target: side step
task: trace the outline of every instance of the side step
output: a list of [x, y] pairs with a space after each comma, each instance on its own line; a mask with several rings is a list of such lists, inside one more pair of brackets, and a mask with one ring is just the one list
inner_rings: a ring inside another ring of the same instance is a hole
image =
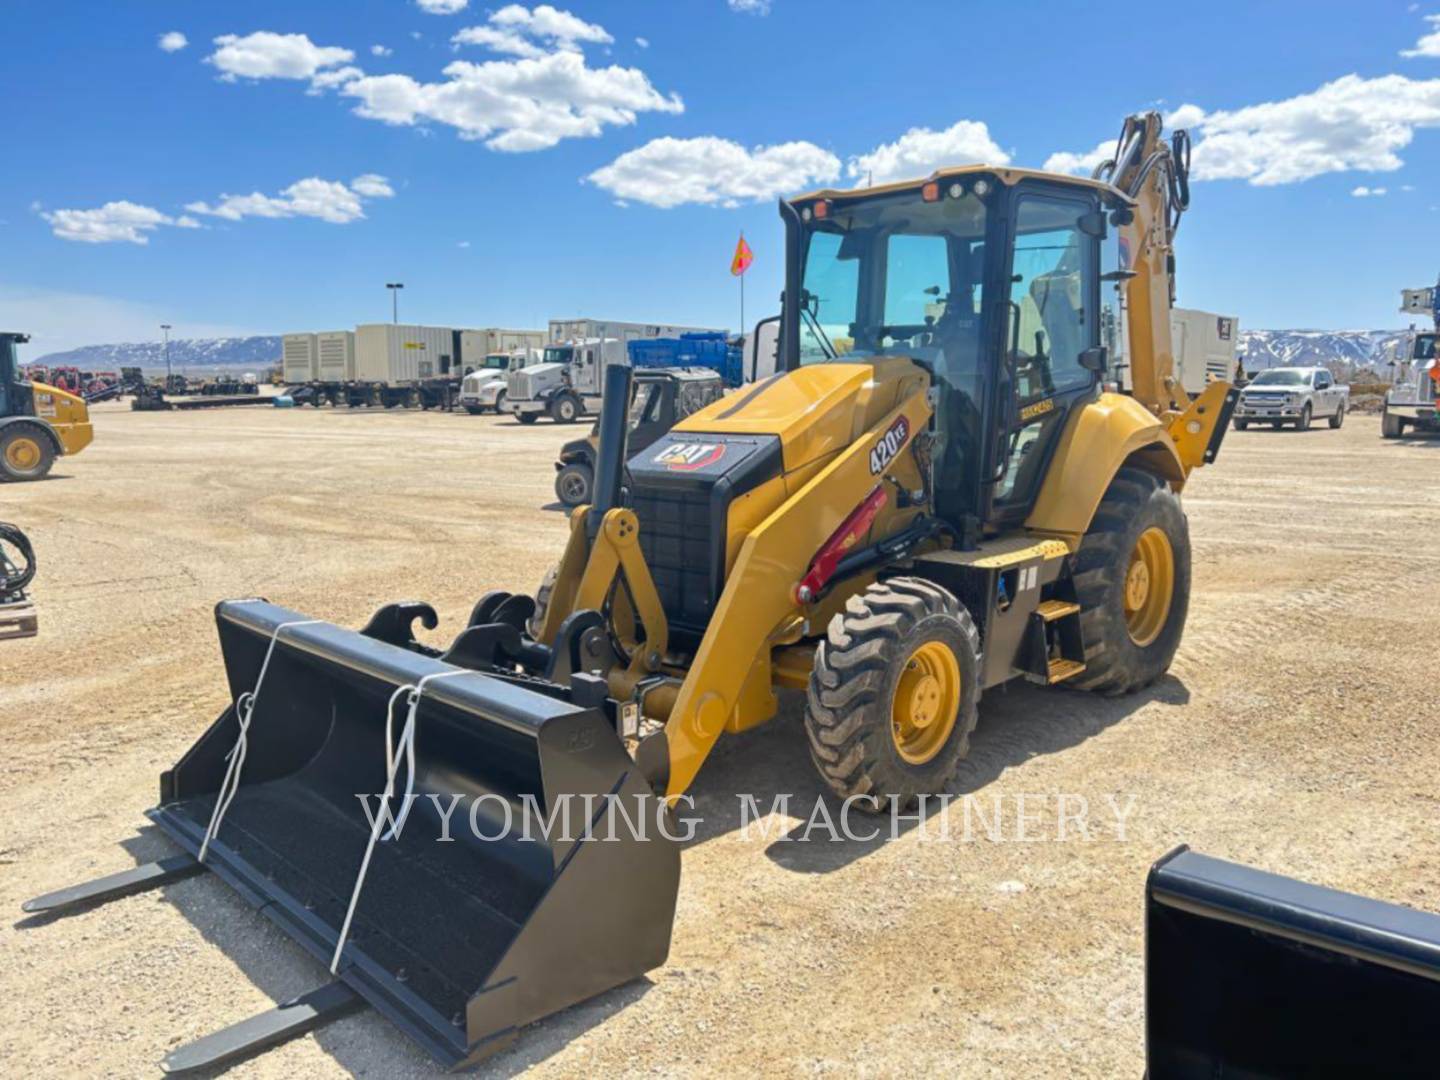
[[342, 982], [335, 981], [299, 996], [272, 1009], [220, 1030], [174, 1050], [163, 1059], [161, 1067], [165, 1073], [175, 1075], [227, 1065], [299, 1036], [356, 1011], [364, 1005], [362, 998]]
[[1079, 614], [1081, 610], [1079, 603], [1055, 599], [1042, 601], [1036, 608], [1036, 612], [1044, 622], [1049, 623], [1073, 615]]
[[180, 854], [36, 897], [22, 903], [22, 911], [28, 914], [54, 914], [103, 903], [129, 895], [159, 887], [201, 872], [205, 867], [190, 854]]
[[1066, 659], [1051, 659], [1049, 662], [1048, 683], [1052, 685], [1072, 678], [1080, 674], [1086, 669], [1086, 665], [1082, 662]]

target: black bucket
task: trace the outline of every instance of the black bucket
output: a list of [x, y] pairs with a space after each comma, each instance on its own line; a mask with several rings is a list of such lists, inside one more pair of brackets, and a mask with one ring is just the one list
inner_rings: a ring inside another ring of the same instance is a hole
[[[208, 849], [204, 863], [298, 942], [329, 965], [372, 831], [360, 794], [373, 812], [386, 785], [386, 710], [396, 689], [426, 681], [415, 717], [413, 806], [397, 838], [376, 843], [336, 974], [446, 1066], [466, 1065], [508, 1044], [518, 1027], [642, 975], [667, 957], [679, 881], [679, 848], [657, 817], [657, 804], [598, 701], [557, 687], [473, 671], [257, 600], [220, 603], [216, 615], [232, 699], [253, 691], [268, 649], [275, 644], [251, 717], [239, 786]], [[200, 850], [240, 727], [232, 705], [161, 781], [161, 800], [151, 818], [192, 854]], [[614, 810], [620, 799], [639, 828], [585, 829]], [[404, 695], [394, 706], [394, 733], [401, 733], [407, 712]], [[559, 828], [566, 800], [571, 827]], [[454, 805], [447, 831], [441, 811]]]
[[1440, 1050], [1440, 916], [1309, 884], [1206, 856], [1181, 847], [1151, 869], [1146, 888], [1146, 1075], [1153, 1080], [1181, 1077], [1434, 1076]]

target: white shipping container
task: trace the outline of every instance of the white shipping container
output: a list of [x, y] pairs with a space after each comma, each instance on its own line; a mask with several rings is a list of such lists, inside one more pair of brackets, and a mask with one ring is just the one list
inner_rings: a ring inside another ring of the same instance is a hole
[[546, 341], [546, 332], [542, 330], [517, 330], [493, 328], [460, 330], [460, 354], [461, 370], [476, 370], [483, 366], [485, 357], [494, 354], [507, 354], [524, 350], [543, 348]]
[[342, 383], [354, 381], [356, 377], [355, 346], [355, 333], [351, 331], [320, 332], [316, 336], [318, 380], [325, 383]]
[[455, 332], [449, 328], [399, 324], [365, 324], [357, 327], [355, 333], [355, 358], [356, 380], [363, 382], [397, 385], [451, 374], [455, 364]]
[[592, 338], [613, 338], [623, 342], [677, 337], [684, 333], [727, 332], [723, 329], [599, 320], [582, 318], [570, 320], [549, 320], [548, 343], [553, 344]]
[[317, 333], [291, 333], [282, 336], [282, 378], [286, 384], [302, 384], [316, 380], [318, 372], [317, 362], [318, 356]]

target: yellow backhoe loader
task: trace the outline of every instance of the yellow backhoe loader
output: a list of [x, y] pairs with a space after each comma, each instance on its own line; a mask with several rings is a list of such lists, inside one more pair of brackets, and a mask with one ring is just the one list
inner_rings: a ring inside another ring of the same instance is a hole
[[24, 380], [19, 377], [16, 346], [29, 340], [28, 335], [0, 331], [0, 480], [20, 481], [41, 479], [48, 474], [56, 457], [80, 452], [92, 441], [93, 433], [86, 403], [82, 397], [56, 387]]
[[[499, 826], [528, 804], [552, 814], [568, 803], [633, 798], [673, 805], [693, 784], [716, 740], [772, 719], [780, 689], [805, 690], [808, 748], [828, 787], [877, 809], [945, 789], [967, 749], [982, 691], [1016, 678], [1118, 694], [1151, 684], [1168, 668], [1185, 627], [1191, 550], [1179, 495], [1193, 469], [1215, 458], [1236, 395], [1222, 383], [1191, 402], [1173, 375], [1170, 334], [1175, 232], [1187, 203], [1188, 140], [1149, 114], [1126, 120], [1114, 157], [1088, 179], [977, 165], [863, 190], [824, 190], [781, 202], [787, 253], [775, 375], [704, 407], [626, 462], [627, 367], [608, 369], [592, 504], [573, 511], [566, 551], [540, 596], [487, 593], [447, 651], [417, 642], [412, 622], [437, 623], [428, 604], [389, 604], [357, 633], [257, 600], [222, 602], [216, 613], [234, 703], [169, 773], [151, 816], [187, 853], [32, 901], [26, 910], [53, 913], [212, 868], [301, 944], [328, 961], [337, 980], [300, 1000], [171, 1054], [170, 1067], [214, 1066], [368, 1001], [446, 1064], [468, 1064], [512, 1040], [518, 1027], [640, 974], [665, 961], [678, 886], [679, 848], [667, 835], [521, 838]], [[483, 828], [456, 828], [445, 810], [458, 796]], [[401, 820], [390, 824], [356, 796], [382, 792]], [[1110, 372], [1124, 364], [1129, 395], [1109, 388]]]

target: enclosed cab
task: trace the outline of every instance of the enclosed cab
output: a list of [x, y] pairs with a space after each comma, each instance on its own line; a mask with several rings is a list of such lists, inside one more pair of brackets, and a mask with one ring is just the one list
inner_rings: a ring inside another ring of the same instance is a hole
[[44, 383], [30, 381], [20, 377], [16, 346], [30, 340], [25, 334], [0, 332], [0, 480], [13, 481], [39, 480], [48, 475], [57, 456], [77, 454], [92, 442], [93, 432], [85, 400], [78, 394]]
[[525, 367], [527, 363], [538, 361], [543, 350], [539, 348], [518, 348], [512, 352], [495, 352], [478, 359], [476, 370], [468, 372], [462, 381], [459, 401], [462, 407], [473, 416], [488, 411], [503, 412], [507, 388], [507, 376], [510, 371]]

